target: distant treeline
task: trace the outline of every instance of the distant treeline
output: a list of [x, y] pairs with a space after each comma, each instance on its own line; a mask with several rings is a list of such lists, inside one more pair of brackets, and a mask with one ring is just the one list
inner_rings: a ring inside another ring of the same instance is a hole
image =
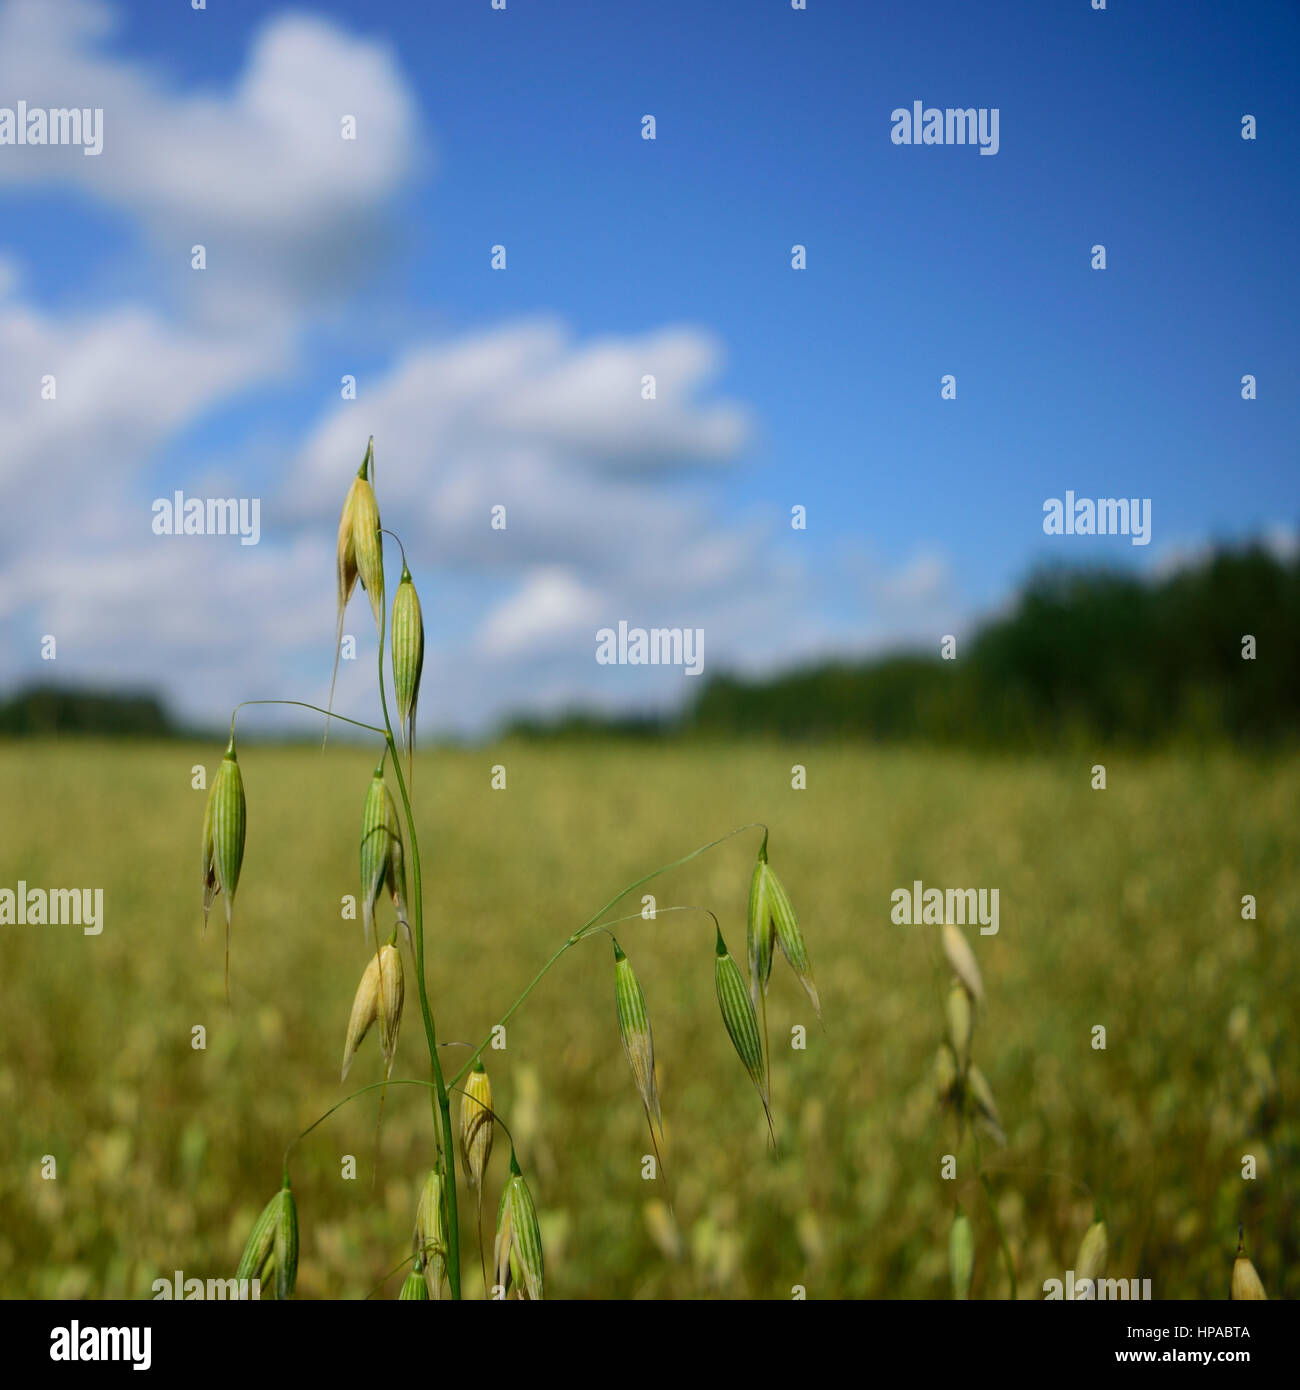
[[[1295, 740], [1300, 726], [1300, 559], [1282, 560], [1259, 545], [1239, 550], [1220, 550], [1201, 563], [1153, 580], [1096, 570], [1056, 570], [1034, 574], [1009, 612], [962, 638], [952, 661], [934, 655], [896, 655], [855, 662], [831, 662], [761, 680], [713, 676], [680, 714], [662, 718], [572, 712], [558, 719], [516, 718], [502, 732], [526, 738], [613, 736], [658, 739], [694, 734], [944, 742], [966, 746], [1041, 747], [1095, 740], [1145, 745], [1191, 738], [1263, 744]], [[0, 704], [0, 735], [88, 734], [163, 737], [191, 736], [198, 731], [179, 729], [156, 697], [38, 687]]]
[[[934, 655], [897, 655], [856, 662], [831, 662], [761, 680], [714, 676], [680, 717], [659, 724], [647, 719], [608, 725], [590, 715], [574, 715], [552, 724], [516, 723], [512, 733], [580, 735], [603, 729], [655, 737], [683, 733], [928, 741], [980, 746], [1041, 747], [1098, 739], [1144, 745], [1189, 738], [1264, 743], [1295, 738], [1300, 722], [1300, 560], [1283, 561], [1261, 546], [1219, 551], [1203, 562], [1154, 581], [1100, 570], [1049, 570], [1032, 575], [1009, 615], [988, 622], [959, 643], [955, 660], [940, 659], [936, 632]], [[1245, 638], [1254, 638], [1254, 659], [1246, 659]]]
[[151, 694], [98, 692], [47, 686], [35, 686], [27, 689], [0, 703], [0, 736], [89, 735], [147, 737], [171, 737], [179, 733], [159, 700]]

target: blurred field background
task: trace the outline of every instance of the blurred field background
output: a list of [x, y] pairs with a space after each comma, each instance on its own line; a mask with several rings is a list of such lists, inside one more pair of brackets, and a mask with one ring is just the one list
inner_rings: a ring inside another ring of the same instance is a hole
[[[1300, 1293], [1296, 1120], [1300, 758], [1193, 752], [1016, 756], [757, 741], [644, 744], [597, 739], [430, 752], [417, 758], [414, 793], [425, 859], [430, 985], [441, 1038], [479, 1042], [550, 951], [623, 884], [742, 823], [767, 821], [773, 862], [799, 910], [825, 1005], [823, 1032], [783, 960], [776, 962], [769, 1010], [780, 1157], [768, 1155], [760, 1104], [722, 1029], [712, 983], [712, 924], [692, 913], [618, 929], [646, 992], [656, 1043], [677, 1229], [665, 1217], [663, 1185], [641, 1180], [646, 1127], [616, 1031], [610, 944], [601, 936], [569, 953], [523, 1007], [486, 1065], [540, 1211], [550, 1297], [791, 1297], [947, 1297], [947, 1231], [959, 1199], [976, 1226], [975, 1297], [1007, 1295], [995, 1233], [964, 1144], [935, 1107], [932, 1075], [946, 983], [934, 928], [890, 923], [891, 890], [912, 885], [1000, 889], [1000, 934], [971, 938], [988, 988], [973, 1047], [1000, 1104], [1008, 1145], [983, 1154], [1025, 1298], [1071, 1267], [1096, 1201], [1110, 1230], [1110, 1276], [1150, 1278], [1155, 1298], [1226, 1297], [1238, 1221], [1270, 1297]], [[67, 926], [0, 927], [0, 1293], [7, 1297], [150, 1297], [155, 1278], [230, 1276], [252, 1220], [277, 1186], [284, 1145], [347, 1091], [381, 1076], [377, 1039], [368, 1037], [344, 1089], [337, 1078], [348, 1011], [365, 958], [360, 923], [340, 920], [340, 897], [357, 891], [357, 832], [373, 751], [261, 746], [240, 741], [250, 828], [232, 935], [232, 1016], [222, 1000], [222, 903], [200, 939], [199, 832], [206, 793], [190, 789], [192, 765], [217, 766], [216, 744], [31, 740], [0, 745], [0, 886], [104, 887], [105, 930], [95, 938]], [[427, 1092], [402, 1086], [388, 1090], [375, 1174], [377, 1092], [349, 1104], [296, 1148], [292, 1169], [301, 1220], [300, 1298], [394, 1296], [432, 1143]], [[760, 833], [752, 830], [651, 885], [660, 906], [696, 902], [715, 908], [734, 955], [743, 960], [747, 885]], [[425, 1075], [417, 1005], [410, 981], [395, 1076]], [[471, 1194], [461, 1189], [466, 1293], [481, 1294]], [[488, 1244], [509, 1150], [498, 1133], [485, 1206]], [[941, 1156], [958, 1153], [960, 1180], [940, 1180]], [[1090, 790], [1092, 762], [1107, 763], [1108, 790]], [[790, 789], [792, 764], [808, 766], [808, 790]], [[789, 1047], [792, 1025], [808, 1025], [806, 1052]], [[1258, 920], [1241, 920], [1242, 894], [1256, 895]], [[1242, 1181], [1242, 1155], [1256, 1155], [1259, 1178]], [[490, 790], [495, 763], [507, 767], [508, 790]], [[343, 1155], [357, 1156], [358, 1180], [340, 1178]], [[58, 1180], [41, 1180], [42, 1155], [57, 1158]], [[207, 1050], [191, 1049], [193, 1025], [207, 1027]], [[1107, 1028], [1105, 1052], [1089, 1045], [1094, 1024]]]

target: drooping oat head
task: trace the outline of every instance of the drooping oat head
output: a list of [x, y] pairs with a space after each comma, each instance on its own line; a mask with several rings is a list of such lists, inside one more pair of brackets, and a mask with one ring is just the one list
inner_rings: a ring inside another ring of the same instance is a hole
[[385, 1061], [385, 1076], [391, 1073], [404, 999], [404, 980], [400, 951], [391, 944], [384, 944], [368, 962], [354, 997], [346, 1035], [341, 1078], [345, 1080], [356, 1052], [373, 1023], [380, 1021], [381, 1050]]
[[466, 1078], [461, 1106], [460, 1138], [470, 1185], [478, 1190], [481, 1198], [483, 1180], [494, 1139], [494, 1123], [492, 1111], [492, 1092], [489, 1079], [480, 1059], [476, 1059], [474, 1067]]
[[254, 1224], [236, 1271], [236, 1278], [242, 1280], [260, 1279], [263, 1290], [274, 1289], [273, 1297], [282, 1300], [290, 1298], [295, 1288], [298, 1259], [298, 1225], [296, 1207], [288, 1180], [266, 1205]]
[[226, 954], [225, 981], [226, 997], [229, 1004], [229, 941], [233, 904], [243, 860], [246, 834], [246, 799], [232, 731], [227, 749], [211, 787], [203, 821], [203, 906], [205, 931], [211, 906], [218, 891], [224, 895], [226, 922]]
[[408, 758], [408, 782], [413, 774], [413, 757], [417, 706], [424, 656], [424, 631], [420, 601], [404, 559], [401, 579], [394, 598], [391, 620], [391, 650], [394, 690]]
[[715, 984], [721, 1012], [726, 1030], [762, 1101], [771, 1139], [775, 1143], [774, 1129], [770, 1110], [767, 1071], [761, 1037], [753, 1002], [738, 965], [728, 951], [719, 928], [717, 932], [715, 947]]
[[653, 1037], [643, 992], [631, 964], [618, 942], [614, 939], [616, 1011], [621, 1041], [657, 1147], [656, 1130], [662, 1136], [662, 1117], [655, 1073]]

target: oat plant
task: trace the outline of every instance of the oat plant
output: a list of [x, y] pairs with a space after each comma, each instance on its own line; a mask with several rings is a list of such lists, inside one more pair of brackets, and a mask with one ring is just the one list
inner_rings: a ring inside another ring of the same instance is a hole
[[[372, 1028], [378, 1035], [383, 1077], [345, 1096], [290, 1142], [283, 1157], [281, 1183], [254, 1226], [239, 1265], [240, 1277], [256, 1277], [280, 1299], [293, 1296], [298, 1264], [298, 1214], [288, 1171], [294, 1147], [340, 1107], [379, 1088], [382, 1099], [390, 1088], [420, 1087], [428, 1094], [432, 1119], [429, 1167], [417, 1185], [410, 1256], [391, 1273], [407, 1272], [398, 1298], [415, 1301], [462, 1297], [459, 1179], [475, 1193], [480, 1257], [487, 1297], [541, 1299], [546, 1286], [538, 1210], [513, 1142], [499, 1196], [489, 1284], [482, 1221], [495, 1129], [510, 1132], [494, 1100], [482, 1057], [493, 1037], [567, 951], [599, 933], [614, 941], [614, 1018], [664, 1179], [662, 1116], [648, 1001], [613, 925], [648, 920], [640, 913], [609, 919], [611, 909], [642, 885], [750, 829], [764, 832], [750, 883], [747, 924], [748, 982], [726, 946], [717, 917], [706, 909], [684, 906], [658, 908], [654, 917], [675, 911], [707, 914], [713, 924], [715, 986], [724, 1028], [762, 1103], [773, 1148], [766, 1000], [774, 954], [781, 950], [820, 1017], [821, 1008], [803, 935], [787, 892], [768, 862], [769, 831], [759, 824], [742, 826], [623, 887], [560, 944], [451, 1076], [443, 1070], [433, 1003], [427, 990], [423, 866], [412, 803], [416, 716], [425, 652], [423, 613], [403, 547], [400, 579], [390, 613], [385, 603], [384, 536], [398, 537], [382, 527], [375, 488], [373, 437], [343, 502], [337, 545], [335, 652], [328, 709], [293, 700], [249, 700], [232, 713], [229, 743], [209, 795], [202, 832], [204, 926], [217, 895], [222, 896], [226, 922], [226, 997], [229, 1005], [229, 948], [247, 824], [245, 789], [236, 750], [235, 725], [239, 711], [250, 705], [281, 704], [311, 709], [325, 717], [325, 735], [334, 718], [376, 737], [378, 760], [363, 796], [358, 851], [364, 960], [344, 1033], [342, 1075], [345, 1080]], [[367, 595], [378, 633], [378, 724], [332, 713], [344, 614], [359, 582]], [[427, 1077], [392, 1076], [408, 980], [413, 981], [429, 1063]], [[402, 750], [394, 732], [384, 671], [388, 653]], [[461, 1095], [460, 1127], [452, 1128], [451, 1093]], [[975, 1086], [965, 1067], [963, 1086]]]
[[[996, 1101], [985, 1075], [971, 1057], [977, 1011], [985, 1004], [982, 976], [969, 941], [956, 924], [946, 923], [941, 928], [943, 954], [951, 973], [945, 1004], [947, 1036], [936, 1057], [936, 1090], [941, 1107], [955, 1117], [959, 1143], [967, 1132], [971, 1136], [975, 1175], [981, 1187], [998, 1236], [1010, 1286], [1010, 1299], [1016, 1299], [1015, 1267], [982, 1161], [980, 1141], [981, 1136], [1000, 1146], [1006, 1142]], [[954, 1298], [968, 1299], [974, 1272], [974, 1237], [969, 1219], [958, 1204], [950, 1234], [949, 1261]]]

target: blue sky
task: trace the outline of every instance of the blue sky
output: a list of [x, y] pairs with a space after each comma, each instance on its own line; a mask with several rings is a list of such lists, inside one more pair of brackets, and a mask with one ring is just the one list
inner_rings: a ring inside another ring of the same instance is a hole
[[[508, 709], [671, 705], [695, 688], [679, 670], [597, 666], [593, 633], [607, 623], [702, 626], [707, 669], [765, 670], [832, 652], [858, 653], [968, 630], [1038, 563], [1098, 559], [1157, 571], [1212, 541], [1267, 533], [1278, 547], [1295, 546], [1300, 359], [1295, 261], [1300, 140], [1292, 110], [1300, 15], [1293, 4], [950, 4], [748, 3], [366, 5], [19, 3], [0, 3], [0, 105], [103, 106], [105, 151], [0, 148], [0, 685], [36, 678], [158, 685], [187, 717], [218, 720], [233, 700], [272, 693], [318, 700], [328, 686], [336, 513], [368, 434], [376, 435], [380, 510], [407, 541], [429, 628], [428, 725], [480, 730]], [[1042, 504], [1065, 494], [1151, 498], [1153, 543], [1043, 536]], [[262, 540], [154, 536], [149, 505], [179, 487], [189, 496], [260, 496]], [[913, 103], [999, 109], [1000, 150], [892, 144], [890, 112]], [[340, 675], [341, 708], [369, 712], [374, 638], [358, 598], [347, 620], [363, 651]], [[58, 400], [38, 400], [43, 373], [57, 375]], [[639, 400], [642, 373], [657, 375], [658, 400]], [[357, 141], [339, 139], [342, 114], [358, 116]], [[208, 269], [189, 269], [191, 244], [207, 246]], [[508, 507], [505, 533], [487, 526], [496, 502]], [[807, 507], [808, 531], [789, 529], [793, 504]], [[1240, 399], [1243, 374], [1257, 376], [1259, 399]], [[339, 400], [343, 374], [356, 375], [357, 400]], [[1106, 245], [1107, 270], [1090, 269], [1092, 244]], [[793, 244], [807, 246], [807, 270], [790, 269]], [[956, 376], [957, 400], [939, 399], [943, 374]], [[507, 247], [506, 271], [489, 268], [494, 243]], [[1241, 140], [1243, 114], [1257, 117], [1258, 139]]]

